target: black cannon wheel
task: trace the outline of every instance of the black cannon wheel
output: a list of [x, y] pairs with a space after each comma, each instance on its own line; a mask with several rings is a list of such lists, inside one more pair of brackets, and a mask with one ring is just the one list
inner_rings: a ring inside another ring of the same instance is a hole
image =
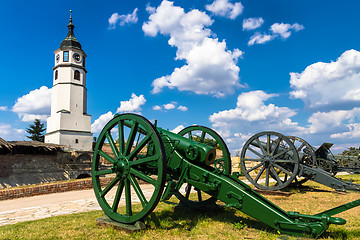
[[358, 171], [360, 171], [360, 150], [356, 149], [356, 150], [347, 151], [342, 157], [340, 161], [340, 167], [347, 168], [352, 168]]
[[[315, 167], [316, 167], [316, 154], [314, 149], [308, 142], [303, 139], [299, 137], [293, 136], [287, 136], [294, 145], [298, 153], [299, 157], [302, 156], [300, 160], [300, 163], [308, 166]], [[306, 182], [311, 178], [307, 177], [302, 177], [296, 176], [293, 183], [297, 185], [300, 185]]]
[[242, 149], [240, 161], [242, 170], [243, 173], [250, 182], [257, 188], [265, 190], [279, 190], [289, 185], [294, 180], [298, 173], [299, 167], [299, 158], [295, 147], [289, 138], [277, 132], [261, 132], [251, 137], [244, 145]]
[[[204, 126], [194, 125], [195, 126], [190, 126], [183, 129], [178, 134], [198, 142], [204, 143], [212, 147], [216, 148], [217, 154], [215, 162], [212, 166], [213, 167], [213, 171], [222, 174], [231, 174], [231, 157], [228, 149], [223, 139], [213, 130]], [[177, 196], [180, 201], [186, 205], [192, 207], [201, 207], [210, 205], [214, 203], [217, 199], [214, 197], [212, 197], [199, 189], [195, 188], [190, 184], [187, 184], [185, 188], [185, 193], [178, 193]], [[190, 200], [189, 198], [191, 193], [197, 193], [197, 200]]]
[[[163, 192], [166, 178], [166, 158], [163, 144], [157, 131], [151, 123], [143, 117], [135, 114], [123, 114], [116, 116], [106, 124], [100, 134], [94, 150], [92, 166], [92, 175], [94, 191], [100, 206], [107, 216], [115, 221], [123, 223], [133, 223], [145, 217], [152, 212], [158, 203]], [[120, 207], [122, 204], [125, 208]]]

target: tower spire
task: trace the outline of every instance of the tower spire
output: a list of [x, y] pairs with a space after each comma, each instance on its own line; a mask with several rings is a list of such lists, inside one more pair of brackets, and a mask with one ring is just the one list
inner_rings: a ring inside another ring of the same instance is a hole
[[81, 49], [81, 45], [74, 35], [74, 31], [73, 31], [75, 27], [72, 22], [72, 10], [70, 10], [70, 17], [69, 22], [67, 26], [68, 28], [68, 33], [66, 37], [61, 43], [60, 47], [72, 47], [76, 48]]

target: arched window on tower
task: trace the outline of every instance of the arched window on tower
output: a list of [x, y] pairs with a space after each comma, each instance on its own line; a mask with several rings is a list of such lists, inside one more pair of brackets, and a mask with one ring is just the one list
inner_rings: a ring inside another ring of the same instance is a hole
[[80, 71], [76, 70], [74, 72], [74, 79], [76, 80], [80, 80]]
[[55, 80], [59, 79], [58, 78], [58, 70], [55, 70]]

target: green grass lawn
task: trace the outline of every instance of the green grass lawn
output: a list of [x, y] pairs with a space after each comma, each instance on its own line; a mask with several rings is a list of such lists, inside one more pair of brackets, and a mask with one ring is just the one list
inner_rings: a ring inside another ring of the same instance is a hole
[[[102, 211], [96, 211], [55, 217], [0, 227], [0, 239], [172, 239], [246, 239], [308, 239], [306, 238], [297, 238], [280, 234], [271, 228], [233, 208], [222, 208], [218, 211], [194, 211], [183, 208], [174, 208], [179, 201], [173, 197], [167, 202], [160, 202], [153, 213], [145, 219], [146, 229], [132, 234], [119, 230], [115, 230], [111, 227], [104, 227], [96, 225], [95, 220], [103, 215]], [[305, 214], [314, 214], [360, 198], [360, 193], [338, 193], [329, 188], [313, 182], [309, 181], [302, 187], [295, 187], [287, 190], [294, 193], [290, 196], [266, 195], [268, 199], [287, 211], [298, 211]], [[358, 207], [337, 215], [347, 220], [346, 225], [332, 225], [320, 239], [360, 239], [360, 207]], [[344, 176], [348, 180], [353, 177], [355, 183], [360, 181], [360, 175]]]

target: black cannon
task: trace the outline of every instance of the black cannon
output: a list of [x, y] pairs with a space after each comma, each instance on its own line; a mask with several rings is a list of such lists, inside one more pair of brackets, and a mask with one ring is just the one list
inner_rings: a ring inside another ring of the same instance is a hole
[[360, 185], [344, 181], [334, 176], [337, 172], [343, 170], [338, 164], [337, 160], [330, 151], [331, 143], [324, 143], [317, 149], [313, 147], [307, 142], [301, 138], [292, 136], [288, 137], [276, 132], [261, 132], [251, 137], [244, 145], [241, 153], [240, 164], [243, 173], [246, 177], [255, 187], [265, 190], [277, 190], [285, 188], [292, 183], [301, 184], [309, 180], [312, 180], [337, 190], [347, 190], [360, 191]]

